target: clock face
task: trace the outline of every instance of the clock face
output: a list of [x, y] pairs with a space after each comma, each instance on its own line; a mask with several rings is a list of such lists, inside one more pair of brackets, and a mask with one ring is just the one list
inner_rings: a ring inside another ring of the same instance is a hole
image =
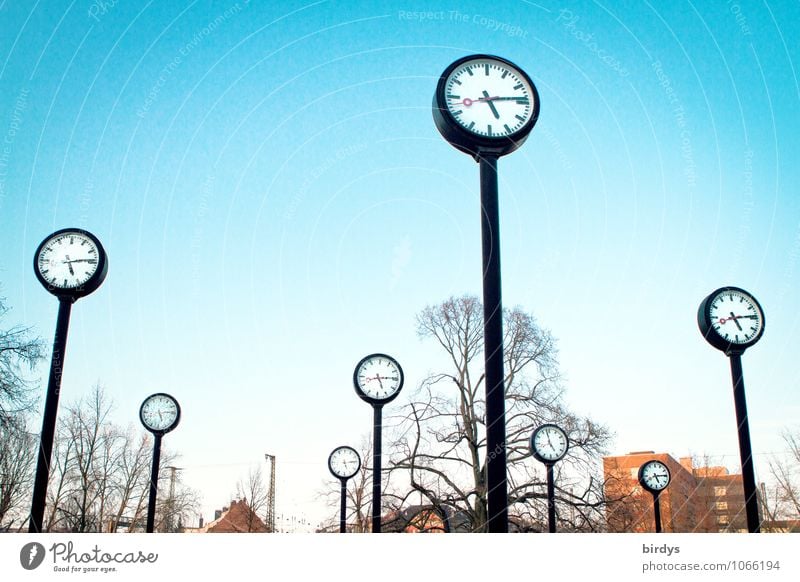
[[158, 393], [150, 396], [144, 401], [140, 409], [140, 419], [144, 426], [152, 432], [162, 434], [173, 430], [177, 425], [180, 419], [180, 408], [177, 402], [172, 396], [162, 393]]
[[341, 479], [348, 479], [357, 474], [361, 466], [361, 460], [356, 450], [348, 446], [339, 446], [330, 455], [328, 461], [329, 469], [334, 476]]
[[501, 138], [510, 136], [519, 131], [532, 117], [537, 96], [526, 76], [505, 62], [491, 57], [483, 57], [465, 61], [457, 66], [447, 77], [445, 83], [445, 102], [447, 109], [459, 125], [473, 134], [487, 138]]
[[763, 322], [763, 315], [757, 302], [747, 293], [736, 290], [728, 290], [716, 295], [709, 304], [709, 313], [713, 328], [720, 336], [729, 342], [736, 344], [745, 344], [753, 340], [760, 332]]
[[85, 231], [78, 229], [64, 229], [53, 234], [41, 243], [34, 259], [35, 272], [40, 281], [47, 289], [56, 294], [79, 295], [88, 293], [97, 288], [105, 276], [106, 262], [105, 253], [96, 237]]
[[640, 469], [639, 476], [639, 480], [643, 487], [653, 492], [658, 492], [664, 490], [668, 485], [670, 481], [670, 473], [666, 465], [659, 461], [654, 461], [646, 462]]
[[402, 387], [404, 379], [402, 369], [396, 360], [390, 356], [383, 354], [372, 354], [362, 359], [356, 367], [354, 374], [354, 384], [356, 391], [362, 399], [372, 403], [385, 403], [390, 401], [398, 395]]
[[534, 455], [538, 460], [547, 463], [552, 463], [561, 459], [566, 454], [569, 444], [568, 438], [565, 432], [559, 426], [552, 424], [546, 424], [537, 428], [533, 433], [531, 437], [531, 448]]
[[765, 320], [763, 311], [757, 300], [746, 291], [737, 287], [723, 287], [710, 294], [701, 304], [698, 314], [698, 322], [702, 334], [713, 346], [728, 353], [740, 353], [758, 341], [763, 333]]

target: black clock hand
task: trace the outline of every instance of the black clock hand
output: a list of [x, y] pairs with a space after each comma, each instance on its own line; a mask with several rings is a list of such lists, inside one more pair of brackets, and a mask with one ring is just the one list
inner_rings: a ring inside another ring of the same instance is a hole
[[484, 90], [483, 93], [484, 97], [488, 99], [483, 99], [489, 106], [493, 114], [496, 119], [500, 119], [499, 113], [498, 112], [496, 108], [492, 102], [492, 98], [489, 96], [488, 91]]
[[74, 262], [70, 260], [69, 255], [65, 255], [66, 257], [66, 261], [65, 261], [68, 266], [70, 273], [70, 274], [74, 276], [74, 274], [75, 274], [71, 263]]
[[743, 329], [741, 325], [740, 325], [738, 321], [737, 316], [735, 316], [733, 312], [730, 312], [731, 318], [735, 323], [739, 330], [742, 331]]

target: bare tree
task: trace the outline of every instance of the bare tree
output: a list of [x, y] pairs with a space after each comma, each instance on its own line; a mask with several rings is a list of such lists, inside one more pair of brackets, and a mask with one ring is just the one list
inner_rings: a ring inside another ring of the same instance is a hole
[[[35, 403], [35, 399], [31, 380], [29, 374], [43, 358], [43, 343], [41, 339], [32, 337], [30, 328], [14, 326], [8, 329], [0, 329], [0, 426], [12, 421], [19, 414], [30, 411]], [[0, 321], [7, 314], [8, 309], [0, 297]]]
[[28, 432], [23, 418], [18, 416], [13, 422], [0, 423], [0, 531], [9, 530], [16, 523], [22, 524], [29, 505], [32, 483], [33, 469], [35, 465], [37, 440], [34, 435]]
[[770, 472], [774, 482], [775, 496], [773, 511], [773, 515], [784, 519], [800, 519], [800, 429], [791, 430], [786, 428], [782, 435], [784, 442], [788, 448], [788, 454], [785, 459], [773, 458], [769, 464]]
[[[400, 424], [399, 436], [393, 442], [391, 473], [401, 472], [407, 477], [410, 489], [423, 495], [437, 511], [450, 511], [466, 518], [472, 531], [486, 531], [487, 507], [486, 458], [494, 452], [486, 450], [483, 356], [483, 309], [479, 299], [464, 295], [424, 309], [417, 317], [417, 332], [420, 338], [436, 342], [447, 359], [449, 371], [429, 374], [395, 420]], [[539, 327], [532, 316], [517, 308], [504, 311], [504, 361], [505, 367], [507, 455], [510, 521], [523, 529], [540, 529], [546, 517], [546, 490], [543, 467], [530, 458], [528, 442], [533, 429], [544, 422], [557, 422], [569, 435], [571, 447], [567, 457], [558, 465], [557, 504], [568, 508], [559, 510], [559, 519], [574, 530], [593, 530], [601, 528], [603, 500], [602, 478], [597, 473], [597, 459], [610, 442], [610, 430], [590, 419], [577, 416], [564, 406], [555, 342], [549, 332]]]
[[260, 514], [264, 515], [263, 522], [267, 524], [266, 511], [269, 500], [269, 494], [263, 479], [263, 473], [259, 465], [255, 469], [251, 468], [245, 481], [241, 480], [237, 483], [237, 497], [244, 500], [248, 505], [250, 510], [247, 514], [246, 522], [247, 532], [258, 531], [256, 517]]
[[[108, 420], [114, 404], [100, 386], [96, 386], [88, 396], [67, 404], [58, 424], [50, 475], [45, 531], [103, 532], [140, 531], [145, 530], [153, 441], [148, 432], [121, 428]], [[179, 455], [168, 450], [162, 450], [155, 527], [156, 531], [178, 531], [181, 521], [196, 514], [199, 505], [197, 492], [185, 486], [176, 473], [174, 466]]]

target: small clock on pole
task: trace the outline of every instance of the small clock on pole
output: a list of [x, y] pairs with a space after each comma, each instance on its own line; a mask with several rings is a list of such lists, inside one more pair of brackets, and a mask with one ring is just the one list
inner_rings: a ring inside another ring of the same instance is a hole
[[372, 533], [381, 533], [381, 479], [382, 457], [382, 407], [398, 396], [403, 386], [404, 376], [401, 366], [393, 357], [380, 353], [375, 353], [362, 358], [355, 367], [353, 378], [354, 389], [359, 397], [373, 407], [373, 481], [372, 516]]
[[140, 420], [144, 427], [153, 434], [154, 439], [147, 519], [146, 532], [151, 534], [154, 530], [154, 524], [162, 437], [176, 428], [180, 421], [181, 411], [179, 404], [173, 396], [165, 393], [157, 393], [149, 396], [144, 400], [140, 408], [139, 415]]
[[641, 486], [653, 495], [654, 507], [655, 529], [655, 533], [661, 533], [661, 521], [659, 497], [661, 492], [666, 489], [670, 482], [671, 476], [669, 469], [664, 463], [658, 460], [649, 460], [640, 467], [638, 474], [638, 480]]
[[556, 533], [555, 489], [554, 484], [554, 464], [565, 456], [569, 447], [569, 440], [565, 431], [557, 425], [549, 423], [540, 426], [533, 431], [530, 441], [531, 452], [536, 459], [545, 464], [546, 469], [549, 533]]
[[346, 491], [347, 481], [358, 473], [361, 467], [361, 460], [357, 451], [351, 447], [347, 446], [339, 446], [332, 451], [328, 459], [328, 466], [329, 470], [333, 476], [340, 480], [341, 489], [340, 512], [340, 533], [346, 533]]

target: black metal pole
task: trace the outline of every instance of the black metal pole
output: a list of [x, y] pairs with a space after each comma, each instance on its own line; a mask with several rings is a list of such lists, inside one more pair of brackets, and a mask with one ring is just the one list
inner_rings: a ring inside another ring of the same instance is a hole
[[546, 466], [547, 482], [548, 511], [549, 529], [549, 533], [556, 533], [556, 517], [555, 496], [554, 485], [553, 464], [549, 462]]
[[29, 533], [40, 533], [42, 530], [52, 451], [55, 433], [63, 365], [67, 339], [72, 300], [60, 298], [51, 360], [51, 364], [40, 439], [40, 445], [32, 499]]
[[741, 358], [739, 354], [730, 354], [730, 359], [734, 398], [742, 472], [748, 530], [751, 533], [760, 533], [760, 522], [758, 508], [758, 503], [750, 436]]
[[340, 533], [346, 533], [346, 484], [348, 482], [344, 479], [340, 479], [341, 487], [340, 517]]
[[654, 502], [653, 500], [655, 523], [655, 533], [661, 533], [662, 529], [661, 520], [660, 504], [659, 499], [659, 494], [654, 492], [653, 496]]
[[373, 405], [374, 416], [373, 425], [373, 482], [372, 505], [372, 533], [381, 533], [381, 472], [382, 450], [382, 405]]
[[160, 460], [162, 435], [158, 434], [154, 434], [154, 438], [153, 457], [151, 473], [148, 509], [146, 529], [146, 533], [153, 533], [154, 529], [155, 514], [157, 494], [157, 489]]
[[501, 294], [501, 284], [497, 156], [480, 157], [481, 220], [483, 285], [485, 372], [487, 445], [486, 467], [488, 518], [488, 531], [492, 533], [504, 533], [508, 531], [506, 453], [504, 369], [503, 354], [503, 316]]

